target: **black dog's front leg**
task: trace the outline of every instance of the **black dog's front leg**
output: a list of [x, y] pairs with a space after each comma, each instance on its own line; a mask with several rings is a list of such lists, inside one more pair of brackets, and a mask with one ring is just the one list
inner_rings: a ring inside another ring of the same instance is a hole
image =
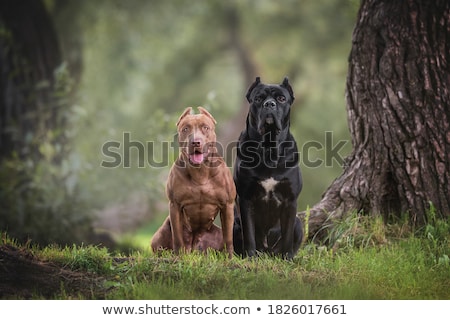
[[292, 260], [294, 256], [294, 228], [296, 221], [296, 206], [290, 206], [284, 210], [280, 217], [281, 231], [281, 245], [283, 258], [286, 259]]
[[255, 231], [255, 219], [254, 210], [250, 202], [250, 201], [240, 198], [239, 200], [240, 204], [240, 208], [242, 227], [243, 231], [244, 249], [244, 254], [249, 257], [255, 256], [256, 252]]

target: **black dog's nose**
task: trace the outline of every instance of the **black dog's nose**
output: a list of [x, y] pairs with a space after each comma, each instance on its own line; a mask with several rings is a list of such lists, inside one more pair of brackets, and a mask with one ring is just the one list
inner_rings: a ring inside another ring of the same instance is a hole
[[263, 107], [268, 108], [274, 109], [276, 107], [276, 103], [274, 99], [269, 99], [267, 100], [263, 103]]

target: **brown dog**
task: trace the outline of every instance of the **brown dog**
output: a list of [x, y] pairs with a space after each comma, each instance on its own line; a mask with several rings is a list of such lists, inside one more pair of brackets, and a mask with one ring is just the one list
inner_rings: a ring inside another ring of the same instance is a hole
[[[202, 107], [198, 107], [199, 114], [192, 114], [192, 108], [187, 108], [180, 117], [177, 123], [178, 137], [180, 148], [180, 155], [170, 170], [166, 188], [166, 193], [169, 199], [170, 214], [152, 238], [151, 246], [154, 251], [165, 249], [172, 249], [177, 253], [182, 250], [188, 252], [194, 249], [202, 251], [211, 248], [218, 250], [226, 249], [231, 258], [233, 251], [232, 233], [234, 216], [234, 204], [236, 193], [234, 182], [230, 171], [223, 159], [217, 153], [216, 147], [215, 120], [211, 114]], [[221, 228], [214, 224], [214, 220], [220, 212]]]

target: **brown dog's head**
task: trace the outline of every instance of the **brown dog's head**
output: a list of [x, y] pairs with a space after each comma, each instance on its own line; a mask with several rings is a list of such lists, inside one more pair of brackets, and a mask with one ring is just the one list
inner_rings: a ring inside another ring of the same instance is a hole
[[182, 114], [178, 120], [177, 125], [179, 144], [183, 155], [188, 158], [189, 162], [193, 165], [198, 166], [208, 159], [208, 154], [215, 153], [215, 144], [216, 140], [215, 127], [216, 121], [210, 113], [202, 107], [198, 107], [200, 114], [192, 114], [192, 107], [188, 107]]

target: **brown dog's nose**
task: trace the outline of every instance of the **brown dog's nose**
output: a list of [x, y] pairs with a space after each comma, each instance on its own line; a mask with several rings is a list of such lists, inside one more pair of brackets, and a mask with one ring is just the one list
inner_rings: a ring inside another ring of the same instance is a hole
[[191, 141], [191, 146], [194, 147], [201, 147], [202, 141], [202, 139], [200, 138], [193, 138]]

